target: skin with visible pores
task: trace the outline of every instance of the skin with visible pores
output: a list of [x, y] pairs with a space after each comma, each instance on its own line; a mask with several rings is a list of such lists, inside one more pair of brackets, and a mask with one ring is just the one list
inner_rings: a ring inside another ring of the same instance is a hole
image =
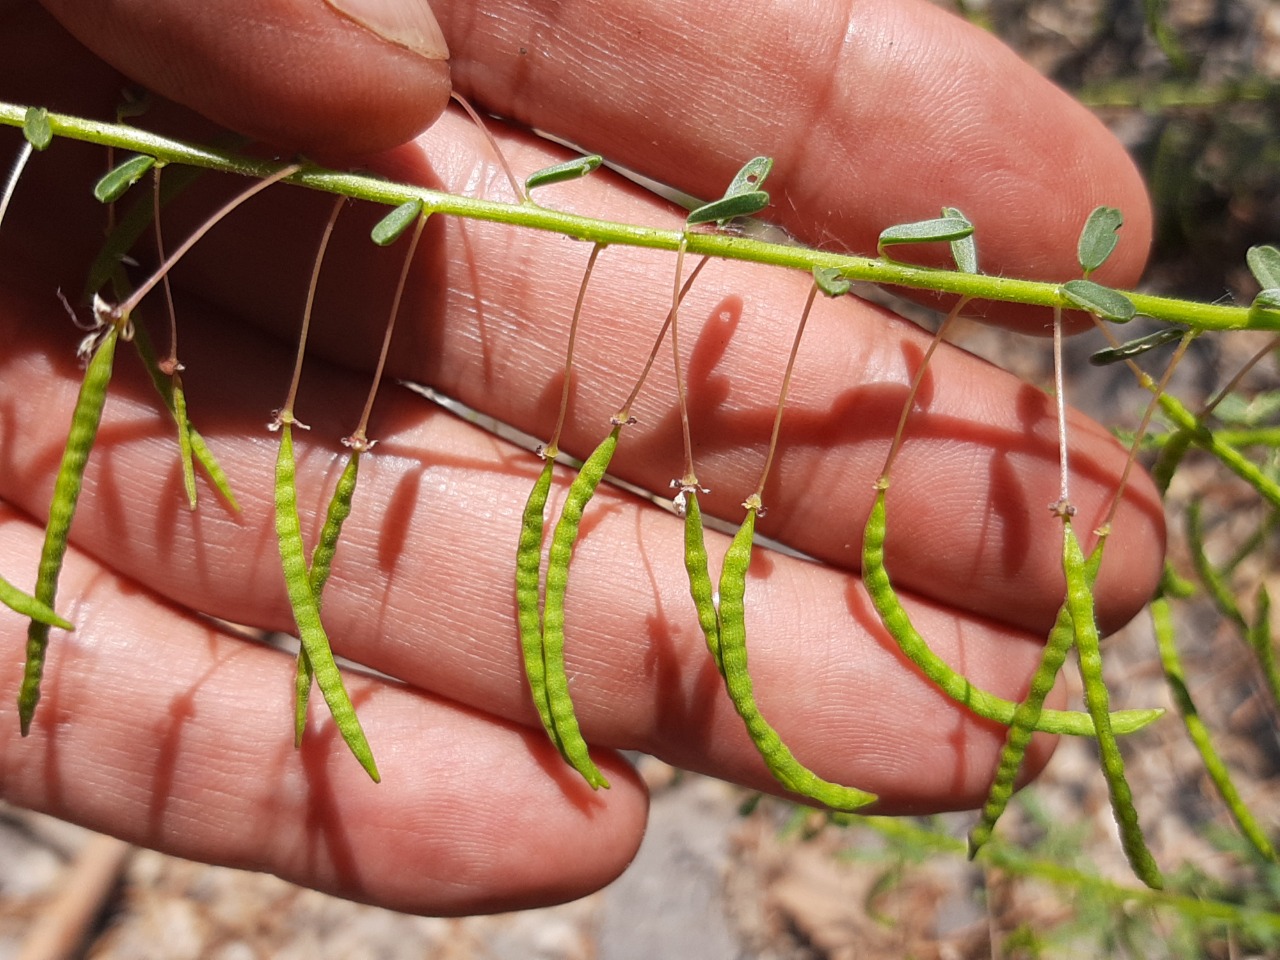
[[[592, 793], [545, 738], [523, 682], [510, 577], [530, 478], [528, 457], [394, 389], [380, 397], [373, 427], [382, 442], [361, 470], [362, 504], [345, 526], [324, 606], [337, 650], [400, 681], [352, 677], [349, 691], [376, 743], [383, 784], [371, 784], [330, 727], [293, 752], [284, 718], [294, 663], [213, 624], [209, 614], [267, 629], [293, 629], [275, 543], [268, 417], [276, 405], [327, 200], [275, 186], [208, 235], [175, 274], [190, 415], [235, 482], [241, 514], [206, 496], [195, 516], [185, 507], [171, 426], [136, 365], [121, 362], [86, 481], [59, 592], [78, 629], [49, 662], [43, 706], [27, 739], [0, 722], [0, 792], [7, 799], [189, 857], [249, 867], [399, 909], [449, 914], [521, 907], [582, 895], [610, 881], [633, 857], [645, 822], [646, 792], [613, 748], [628, 747], [759, 789], [777, 789], [726, 696], [691, 607], [680, 523], [655, 507], [601, 487], [583, 524], [565, 614], [566, 656], [582, 730], [613, 789]], [[957, 205], [977, 223], [983, 269], [1010, 275], [1071, 275], [1078, 224], [1099, 203], [1127, 212], [1119, 250], [1097, 280], [1131, 286], [1149, 240], [1141, 184], [1119, 145], [1090, 117], [986, 36], [912, 0], [851, 5], [794, 4], [742, 19], [720, 3], [561, 3], [583, 30], [550, 29], [551, 5], [462, 1], [438, 7], [458, 88], [489, 111], [528, 120], [710, 198], [748, 157], [774, 152], [773, 209], [802, 240], [865, 250], [883, 227]], [[882, 812], [919, 812], [983, 802], [1005, 730], [974, 719], [923, 681], [882, 632], [858, 575], [861, 531], [903, 394], [927, 337], [879, 309], [845, 297], [816, 305], [787, 407], [787, 428], [760, 527], [819, 562], [757, 552], [747, 573], [755, 698], [799, 757], [821, 757], [824, 773], [878, 794]], [[955, 350], [939, 351], [895, 472], [894, 529], [886, 550], [902, 603], [936, 652], [986, 690], [1020, 698], [1064, 594], [1058, 527], [1044, 508], [1058, 486], [1053, 410], [1040, 393]], [[389, 375], [424, 382], [541, 436], [556, 414], [571, 300], [580, 285], [582, 248], [557, 237], [432, 218], [406, 298]], [[0, 499], [0, 572], [34, 570], [58, 460], [82, 372], [56, 290], [77, 291], [102, 240], [104, 212], [88, 193], [104, 168], [101, 150], [59, 141], [29, 164], [0, 234]], [[711, 263], [681, 312], [704, 515], [740, 519], [739, 493], [756, 482], [792, 317], [812, 281], [784, 271]], [[358, 128], [329, 122], [365, 69], [403, 72], [402, 52], [352, 32], [360, 66], [332, 58], [300, 85], [277, 70], [287, 32], [223, 31], [232, 55], [208, 57], [181, 10], [170, 39], [238, 96], [220, 120], [315, 155], [391, 143], [419, 99], [411, 83], [359, 98], [377, 107]], [[298, 500], [305, 535], [317, 533], [339, 463], [334, 449], [363, 403], [385, 325], [377, 297], [392, 289], [401, 264], [367, 239], [381, 212], [353, 208], [335, 239], [342, 275], [323, 280], [299, 409], [314, 431], [296, 437]], [[581, 333], [565, 451], [586, 457], [669, 308], [671, 258], [611, 248], [601, 255]], [[112, 118], [123, 81], [30, 3], [0, 12], [0, 94], [9, 100]], [[1145, 604], [1159, 575], [1163, 530], [1158, 498], [1143, 480], [1127, 493], [1098, 583], [1097, 616], [1112, 629]], [[369, 161], [380, 172], [460, 191], [505, 195], [482, 139], [450, 110], [420, 139]], [[665, 497], [681, 459], [670, 371], [656, 370], [610, 469]], [[626, 221], [679, 227], [684, 215], [600, 172], [546, 190], [538, 202]], [[1101, 517], [1125, 458], [1102, 426], [1071, 416], [1073, 495], [1085, 525]], [[209, 176], [165, 211], [166, 236], [181, 237], [235, 186]], [[494, 132], [519, 173], [566, 159], [565, 153], [497, 122]], [[162, 21], [167, 0], [113, 7], [119, 25], [95, 42], [130, 70], [129, 15]], [[159, 101], [139, 124], [215, 140], [221, 132]], [[20, 651], [26, 622], [0, 611], [0, 644]], [[179, 78], [171, 94], [189, 103], [219, 85]], [[0, 669], [0, 704], [14, 700], [21, 677]], [[1026, 764], [1031, 776], [1050, 752], [1037, 736]], [[718, 564], [729, 538], [708, 532], [709, 561]], [[0, 148], [16, 150], [21, 134], [0, 129]]]

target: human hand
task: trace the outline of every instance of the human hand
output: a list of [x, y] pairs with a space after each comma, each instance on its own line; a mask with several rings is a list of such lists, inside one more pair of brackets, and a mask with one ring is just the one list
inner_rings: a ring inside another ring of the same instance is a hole
[[[409, 911], [465, 914], [579, 897], [611, 880], [632, 857], [645, 823], [645, 789], [613, 749], [628, 748], [763, 790], [774, 787], [719, 686], [687, 598], [678, 522], [644, 501], [605, 490], [591, 508], [570, 584], [567, 658], [580, 720], [613, 789], [592, 794], [544, 740], [523, 682], [515, 634], [512, 576], [521, 509], [538, 461], [400, 390], [383, 392], [371, 433], [376, 439], [326, 594], [325, 616], [337, 652], [399, 680], [349, 679], [384, 778], [371, 785], [319, 711], [300, 752], [289, 738], [292, 661], [207, 618], [291, 631], [271, 522], [271, 460], [264, 424], [284, 396], [303, 293], [328, 199], [275, 187], [209, 235], [178, 270], [181, 352], [192, 415], [232, 477], [244, 513], [232, 516], [206, 492], [198, 514], [184, 508], [169, 421], [123, 349], [58, 595], [77, 632], [55, 638], [33, 734], [21, 741], [10, 708], [0, 708], [0, 793], [8, 800], [187, 857], [264, 870], [335, 893]], [[1132, 283], [1144, 257], [1150, 221], [1138, 176], [1103, 128], [991, 39], [920, 2], [859, 3], [848, 25], [839, 5], [770, 5], [759, 19], [704, 3], [437, 3], [458, 90], [487, 108], [565, 137], [701, 197], [715, 197], [746, 157], [773, 154], [773, 215], [803, 241], [870, 250], [881, 227], [958, 206], [975, 221], [986, 272], [1069, 278], [1080, 222], [1100, 202], [1124, 209], [1129, 221], [1105, 282]], [[761, 530], [821, 562], [764, 554], [747, 583], [751, 661], [762, 707], [800, 757], [826, 777], [879, 793], [883, 812], [919, 812], [980, 803], [1004, 732], [965, 713], [913, 672], [880, 629], [858, 582], [859, 532], [924, 335], [880, 309], [848, 298], [816, 306], [800, 359]], [[1062, 593], [1057, 526], [1045, 507], [1058, 493], [1052, 404], [1039, 392], [954, 349], [940, 351], [894, 476], [890, 565], [933, 648], [980, 684], [1009, 698], [1022, 692]], [[218, 3], [176, 4], [215, 29], [159, 18], [155, 1], [80, 30], [115, 64], [136, 67], [165, 92], [241, 129], [329, 157], [383, 150], [430, 117], [437, 65], [398, 83], [414, 59], [315, 4], [254, 5], [270, 28], [250, 29]], [[554, 420], [570, 310], [588, 250], [561, 238], [436, 218], [409, 293], [391, 370], [540, 436]], [[76, 338], [53, 292], [79, 290], [105, 221], [87, 188], [102, 168], [102, 151], [61, 142], [32, 161], [0, 235], [0, 322], [3, 326], [0, 573], [32, 570], [76, 384]], [[772, 269], [713, 263], [681, 310], [704, 511], [734, 520], [759, 471], [784, 359], [809, 279]], [[399, 263], [366, 240], [373, 210], [344, 213], [322, 282], [298, 414], [314, 428], [298, 437], [304, 530], [312, 531], [335, 473], [337, 443], [359, 414]], [[566, 449], [584, 456], [629, 388], [664, 312], [673, 269], [670, 255], [610, 249], [602, 255], [586, 306]], [[0, 70], [0, 97], [110, 116], [121, 81], [28, 3], [0, 11], [11, 56]], [[1104, 625], [1128, 620], [1154, 588], [1163, 539], [1159, 504], [1149, 484], [1136, 483], [1119, 515], [1097, 596]], [[449, 112], [414, 143], [367, 159], [376, 170], [457, 190], [504, 194], [484, 143], [466, 120]], [[613, 463], [617, 475], [663, 496], [682, 465], [670, 370], [658, 370]], [[1104, 512], [1125, 455], [1098, 425], [1072, 419], [1073, 493], [1083, 530]], [[554, 194], [555, 205], [636, 222], [679, 224], [681, 216], [634, 188], [601, 174]], [[293, 27], [356, 54], [297, 81]], [[16, 697], [24, 625], [4, 614], [0, 705]], [[496, 129], [515, 168], [533, 171], [559, 156], [515, 127]], [[211, 208], [195, 191], [163, 214], [171, 239]], [[143, 122], [183, 129], [195, 121], [161, 105]], [[366, 127], [333, 106], [377, 102]], [[1051, 745], [1038, 741], [1029, 766], [1042, 766]], [[219, 35], [216, 53], [191, 38]], [[726, 541], [711, 537], [713, 567]]]

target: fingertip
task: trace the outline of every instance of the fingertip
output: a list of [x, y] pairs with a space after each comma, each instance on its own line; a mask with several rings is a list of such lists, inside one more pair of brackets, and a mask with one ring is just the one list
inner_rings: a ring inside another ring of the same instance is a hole
[[406, 141], [434, 122], [446, 106], [451, 89], [447, 46], [424, 0], [374, 3], [369, 0], [310, 0], [304, 3], [269, 0], [247, 7], [221, 0], [199, 3], [122, 2], [110, 6], [50, 0], [45, 4], [66, 29], [105, 60], [137, 82], [233, 130], [286, 149], [332, 157], [351, 157], [383, 151]]

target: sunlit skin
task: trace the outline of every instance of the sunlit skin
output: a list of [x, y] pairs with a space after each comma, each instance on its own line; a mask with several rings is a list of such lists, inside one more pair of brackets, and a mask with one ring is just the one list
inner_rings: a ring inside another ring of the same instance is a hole
[[[646, 750], [676, 765], [768, 791], [778, 789], [724, 693], [688, 591], [681, 522], [665, 510], [602, 485], [580, 529], [565, 606], [565, 657], [581, 731], [611, 789], [592, 792], [546, 738], [523, 676], [513, 583], [522, 507], [542, 462], [390, 384], [374, 407], [358, 492], [325, 588], [324, 619], [335, 652], [395, 678], [345, 677], [384, 782], [372, 784], [316, 705], [300, 751], [291, 737], [294, 662], [210, 618], [271, 630], [294, 630], [272, 523], [274, 442], [265, 427], [286, 389], [309, 272], [330, 200], [277, 184], [211, 231], [173, 273], [188, 410], [233, 482], [242, 512], [227, 510], [200, 477], [200, 510], [187, 509], [172, 419], [123, 342], [57, 595], [76, 632], [54, 634], [31, 735], [21, 738], [15, 710], [27, 622], [0, 613], [0, 786], [2, 798], [189, 858], [270, 871], [302, 884], [401, 910], [449, 914], [518, 908], [581, 896], [612, 880], [633, 857], [646, 823], [647, 792], [617, 749]], [[294, 153], [464, 192], [508, 195], [483, 138], [445, 99], [451, 85], [485, 110], [549, 131], [700, 197], [715, 198], [749, 157], [774, 156], [769, 213], [801, 241], [871, 253], [882, 228], [958, 207], [974, 222], [984, 271], [1061, 281], [1078, 275], [1076, 236], [1090, 210], [1104, 204], [1126, 212], [1119, 249], [1093, 279], [1120, 287], [1136, 283], [1150, 240], [1150, 213], [1138, 173], [1105, 128], [989, 36], [918, 0], [793, 5], [643, 0], [436, 0], [448, 65], [389, 42], [318, 0], [256, 4], [262, 17], [246, 24], [241, 3], [136, 0], [114, 4], [7, 4], [0, 14], [0, 99], [113, 119], [125, 71], [169, 97], [132, 122], [210, 141], [226, 134], [190, 111]], [[876, 793], [882, 813], [980, 806], [997, 765], [1004, 729], [968, 714], [925, 682], [882, 630], [859, 579], [861, 534], [902, 402], [929, 337], [880, 308], [846, 297], [815, 303], [800, 352], [759, 530], [815, 558], [806, 563], [757, 547], [747, 574], [746, 610], [755, 698], [788, 745], [825, 777]], [[1056, 416], [1044, 393], [947, 346], [934, 355], [895, 468], [888, 565], [915, 623], [937, 654], [999, 697], [1022, 696], [1064, 593], [1060, 522], [1045, 509], [1058, 490]], [[435, 217], [427, 224], [388, 362], [388, 377], [420, 381], [536, 436], [546, 437], [560, 402], [565, 346], [586, 250], [560, 237]], [[107, 165], [101, 149], [58, 141], [31, 159], [0, 234], [0, 573], [29, 589], [81, 372], [58, 288], [75, 302], [107, 219], [89, 191]], [[782, 372], [811, 276], [712, 261], [684, 301], [679, 319], [702, 513], [737, 523], [763, 463]], [[367, 238], [383, 211], [355, 205], [341, 217], [320, 285], [296, 414], [313, 429], [294, 435], [302, 537], [313, 544], [369, 387], [402, 259]], [[576, 348], [575, 383], [560, 447], [585, 458], [634, 381], [671, 302], [672, 255], [610, 248], [598, 258]], [[1116, 517], [1095, 600], [1104, 630], [1127, 622], [1153, 593], [1165, 541], [1159, 501], [1148, 480], [1135, 478]], [[666, 499], [683, 461], [673, 370], [656, 365], [609, 469]], [[1072, 491], [1080, 531], [1103, 517], [1126, 454], [1098, 423], [1070, 415]], [[678, 226], [684, 214], [604, 171], [540, 192], [539, 202], [623, 221]], [[164, 210], [166, 242], [173, 247], [240, 184], [208, 176]], [[505, 155], [522, 175], [567, 158], [518, 125], [492, 124]], [[1009, 309], [999, 322], [1043, 334], [1044, 315]], [[157, 298], [137, 311], [160, 342], [168, 321]], [[1052, 741], [1033, 739], [1028, 775], [1048, 761]], [[709, 561], [718, 570], [729, 538], [707, 533]], [[547, 509], [559, 511], [569, 482], [557, 472]], [[16, 153], [21, 134], [3, 130], [0, 147]]]

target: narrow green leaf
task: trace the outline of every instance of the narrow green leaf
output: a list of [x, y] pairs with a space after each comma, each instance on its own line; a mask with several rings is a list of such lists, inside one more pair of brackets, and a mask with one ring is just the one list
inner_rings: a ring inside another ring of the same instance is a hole
[[1135, 316], [1136, 311], [1131, 301], [1124, 295], [1119, 292], [1091, 281], [1082, 279], [1069, 281], [1060, 288], [1063, 297], [1071, 305], [1088, 311], [1104, 319], [1116, 322], [1127, 322]]
[[114, 168], [101, 178], [94, 187], [94, 196], [100, 203], [111, 203], [118, 199], [149, 170], [156, 164], [155, 158], [147, 155], [135, 155]]
[[689, 213], [686, 223], [689, 227], [714, 221], [722, 225], [735, 218], [752, 216], [767, 207], [770, 201], [770, 195], [764, 191], [753, 191], [725, 197], [702, 206]]
[[24, 115], [23, 132], [25, 137], [35, 150], [42, 151], [48, 147], [51, 142], [53, 136], [47, 109], [40, 107], [29, 107]]
[[764, 156], [758, 156], [748, 161], [738, 172], [730, 183], [724, 194], [724, 198], [760, 191], [763, 183], [771, 172], [773, 165], [773, 158]]
[[[978, 274], [976, 242], [971, 232], [970, 235], [950, 242], [952, 253], [958, 269], [962, 272], [974, 274]], [[942, 207], [943, 218], [950, 219], [958, 219], [970, 223], [968, 219], [959, 209], [951, 207]]]
[[1254, 319], [1252, 314], [1266, 312], [1280, 312], [1280, 289], [1270, 288], [1261, 291], [1252, 302], [1250, 308], [1250, 320]]
[[1186, 329], [1181, 327], [1170, 327], [1124, 343], [1117, 347], [1100, 350], [1090, 356], [1089, 362], [1096, 366], [1103, 366], [1133, 358], [1163, 345], [1180, 340], [1186, 333]]
[[1274, 422], [1280, 414], [1280, 390], [1270, 390], [1258, 394], [1246, 400], [1239, 394], [1230, 394], [1223, 398], [1214, 410], [1214, 416], [1222, 423], [1245, 427], [1265, 426]]
[[1270, 245], [1258, 245], [1250, 248], [1247, 253], [1246, 260], [1252, 274], [1263, 290], [1273, 290], [1280, 287], [1280, 249]]
[[422, 211], [422, 204], [420, 200], [414, 199], [401, 204], [381, 219], [373, 228], [371, 232], [371, 238], [376, 245], [386, 246], [394, 242], [415, 221]]
[[1091, 212], [1082, 230], [1078, 243], [1078, 261], [1086, 277], [1101, 266], [1109, 257], [1119, 242], [1117, 232], [1123, 223], [1123, 216], [1120, 210], [1111, 207], [1099, 206]]
[[601, 155], [591, 155], [578, 157], [568, 161], [541, 169], [530, 175], [525, 182], [526, 193], [540, 187], [577, 179], [588, 175], [600, 167], [603, 161]]
[[884, 257], [885, 248], [902, 244], [936, 242], [952, 242], [965, 239], [973, 233], [973, 226], [968, 220], [961, 217], [943, 217], [934, 219], [894, 225], [881, 232], [878, 242], [878, 253]]
[[851, 281], [843, 276], [837, 268], [813, 268], [813, 277], [815, 282], [824, 295], [835, 298], [847, 294], [851, 287]]

